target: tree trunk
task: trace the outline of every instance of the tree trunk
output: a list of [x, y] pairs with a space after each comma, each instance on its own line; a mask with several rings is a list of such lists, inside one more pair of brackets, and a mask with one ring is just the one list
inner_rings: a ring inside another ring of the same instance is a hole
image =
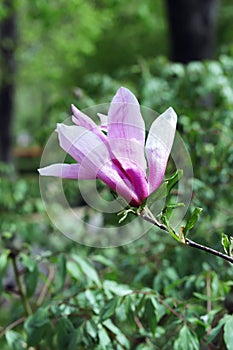
[[218, 5], [219, 0], [166, 0], [166, 5], [168, 17], [171, 43], [171, 59], [178, 62], [185, 63], [192, 61], [194, 61], [213, 58], [215, 46], [215, 33]]
[[4, 5], [7, 11], [7, 15], [1, 20], [0, 25], [0, 95], [0, 161], [8, 163], [11, 161], [11, 126], [13, 114], [14, 96], [14, 80], [16, 64], [15, 63], [15, 52], [17, 36], [16, 28], [15, 0], [4, 0]]

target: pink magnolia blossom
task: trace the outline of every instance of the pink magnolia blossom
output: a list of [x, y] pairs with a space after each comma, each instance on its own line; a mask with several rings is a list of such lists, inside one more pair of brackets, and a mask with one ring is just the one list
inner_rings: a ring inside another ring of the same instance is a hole
[[128, 89], [121, 87], [117, 92], [112, 101], [107, 116], [99, 114], [101, 125], [99, 126], [90, 118], [72, 105], [72, 110], [73, 114], [72, 119], [75, 125], [68, 126], [64, 124], [58, 124], [56, 130], [58, 134], [59, 143], [63, 150], [72, 156], [77, 163], [71, 164], [53, 164], [38, 170], [41, 176], [54, 176], [81, 180], [100, 179], [121, 196], [132, 206], [139, 207], [148, 196], [159, 187], [163, 179], [174, 138], [177, 120], [176, 112], [170, 107], [152, 123], [146, 142], [145, 139], [145, 125], [140, 110], [139, 104], [135, 96]]

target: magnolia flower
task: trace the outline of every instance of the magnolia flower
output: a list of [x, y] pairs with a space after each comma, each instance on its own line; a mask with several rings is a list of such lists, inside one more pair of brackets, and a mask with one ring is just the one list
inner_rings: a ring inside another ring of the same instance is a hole
[[59, 143], [63, 150], [72, 156], [77, 163], [71, 164], [53, 164], [38, 170], [41, 176], [54, 176], [82, 180], [100, 179], [128, 202], [131, 206], [139, 207], [148, 196], [158, 188], [163, 179], [174, 138], [177, 120], [176, 112], [170, 107], [152, 123], [146, 142], [145, 139], [145, 125], [140, 111], [140, 107], [136, 98], [130, 90], [121, 87], [117, 92], [112, 101], [107, 116], [99, 114], [101, 125], [99, 126], [89, 117], [72, 105], [72, 119], [75, 125], [57, 124], [57, 130]]

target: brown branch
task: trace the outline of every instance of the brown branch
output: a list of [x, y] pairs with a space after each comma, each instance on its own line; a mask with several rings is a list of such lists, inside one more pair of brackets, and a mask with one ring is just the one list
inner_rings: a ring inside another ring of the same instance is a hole
[[195, 242], [191, 240], [186, 238], [185, 240], [185, 244], [190, 246], [191, 247], [196, 248], [200, 250], [202, 250], [206, 252], [219, 257], [231, 263], [233, 263], [233, 257], [227, 255], [221, 252], [215, 250], [206, 246], [204, 246]]
[[54, 277], [55, 273], [55, 268], [54, 266], [50, 266], [48, 276], [46, 281], [42, 289], [37, 301], [37, 306], [40, 306], [43, 302], [47, 294], [50, 284]]
[[26, 291], [25, 291], [22, 283], [20, 277], [20, 272], [19, 272], [16, 260], [17, 254], [16, 254], [12, 251], [10, 255], [11, 259], [12, 259], [12, 263], [15, 276], [15, 278], [21, 299], [26, 315], [28, 316], [32, 314], [32, 310], [29, 302], [26, 295]]
[[211, 299], [211, 277], [210, 272], [207, 272], [206, 281], [206, 286], [207, 302], [207, 314], [211, 312], [212, 307], [210, 297]]
[[[221, 252], [220, 252], [208, 247], [195, 242], [187, 238], [184, 238], [184, 242], [180, 241], [182, 243], [196, 249], [202, 250], [208, 253], [219, 257], [233, 264], [233, 257], [232, 257]], [[163, 230], [169, 233], [169, 228], [168, 230], [167, 226], [155, 219], [153, 215], [148, 208], [145, 207], [138, 215], [139, 216], [143, 219], [149, 222]], [[171, 230], [175, 233], [174, 229]], [[176, 236], [179, 237], [179, 235]]]
[[24, 316], [13, 322], [4, 329], [0, 334], [0, 338], [4, 336], [8, 330], [10, 330], [14, 328], [25, 321], [26, 317]]
[[161, 304], [166, 308], [175, 316], [179, 319], [180, 319], [185, 323], [183, 324], [187, 324], [187, 322], [184, 316], [179, 313], [168, 304], [160, 297], [159, 297], [157, 293], [152, 292], [148, 291], [134, 290], [136, 291], [133, 291], [129, 294], [139, 294], [150, 295], [154, 295]]

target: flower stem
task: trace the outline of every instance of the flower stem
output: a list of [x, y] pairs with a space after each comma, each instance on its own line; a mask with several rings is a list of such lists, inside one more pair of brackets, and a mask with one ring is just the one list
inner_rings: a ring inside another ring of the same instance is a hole
[[[179, 240], [182, 243], [189, 246], [197, 249], [202, 250], [208, 253], [219, 257], [233, 264], [233, 257], [232, 257], [208, 247], [195, 242], [187, 238], [184, 238], [184, 241]], [[170, 233], [168, 228], [167, 227], [167, 226], [162, 223], [158, 222], [158, 220], [154, 218], [153, 214], [151, 213], [149, 209], [145, 207], [142, 211], [142, 212], [138, 214], [140, 216], [145, 220], [152, 223], [152, 224], [169, 233]], [[175, 232], [173, 229], [172, 230]]]
[[31, 315], [32, 314], [32, 310], [28, 300], [22, 284], [20, 277], [20, 272], [19, 272], [16, 260], [16, 254], [13, 252], [12, 251], [10, 256], [11, 256], [15, 278], [17, 284], [24, 309], [27, 316]]

